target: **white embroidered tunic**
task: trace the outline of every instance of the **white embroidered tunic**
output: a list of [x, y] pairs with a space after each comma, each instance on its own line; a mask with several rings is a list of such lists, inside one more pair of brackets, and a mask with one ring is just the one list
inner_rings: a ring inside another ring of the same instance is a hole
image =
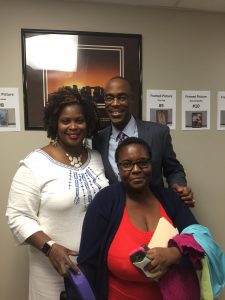
[[[108, 181], [105, 176], [102, 162], [100, 154], [93, 150], [88, 149], [88, 159], [80, 168], [76, 169], [56, 161], [45, 152], [39, 149], [37, 149], [20, 162], [20, 166], [14, 177], [9, 195], [8, 205], [6, 214], [9, 225], [18, 244], [23, 244], [28, 237], [38, 231], [44, 231], [51, 239], [68, 248], [74, 250], [79, 251], [80, 238], [83, 220], [88, 205], [99, 190], [108, 185]], [[63, 290], [63, 280], [56, 272], [47, 258], [38, 250], [30, 246], [30, 300], [52, 300], [59, 299], [60, 290]]]

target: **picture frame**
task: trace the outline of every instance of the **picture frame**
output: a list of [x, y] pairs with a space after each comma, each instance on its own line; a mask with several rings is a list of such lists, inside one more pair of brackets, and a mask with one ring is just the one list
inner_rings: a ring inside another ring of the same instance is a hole
[[190, 110], [186, 110], [185, 113], [184, 117], [184, 121], [185, 129], [188, 130], [203, 130], [208, 129], [209, 125], [209, 112], [206, 110], [196, 111]]
[[220, 113], [220, 126], [222, 127], [223, 126], [224, 128], [225, 124], [225, 110], [221, 110]]
[[98, 32], [71, 31], [53, 30], [28, 29], [21, 29], [22, 59], [23, 83], [24, 105], [25, 130], [43, 130], [43, 109], [48, 100], [48, 95], [62, 86], [75, 86], [81, 94], [90, 97], [86, 97], [96, 103], [99, 118], [100, 130], [110, 124], [110, 122], [105, 110], [103, 87], [109, 79], [118, 76], [125, 77], [131, 83], [134, 93], [134, 100], [131, 104], [131, 110], [133, 115], [138, 118], [142, 118], [142, 36], [138, 34], [110, 33]]
[[156, 112], [156, 122], [161, 124], [166, 125], [168, 124], [168, 110], [164, 109], [165, 110], [159, 109], [157, 109]]
[[3, 109], [5, 108], [1, 109], [0, 110], [0, 126], [3, 127], [3, 126], [6, 127], [8, 126], [8, 109]]
[[203, 126], [203, 121], [202, 112], [192, 112], [192, 128], [202, 128]]

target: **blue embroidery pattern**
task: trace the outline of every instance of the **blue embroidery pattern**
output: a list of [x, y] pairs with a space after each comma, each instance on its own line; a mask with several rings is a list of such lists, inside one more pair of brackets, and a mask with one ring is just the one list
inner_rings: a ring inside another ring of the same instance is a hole
[[101, 189], [101, 185], [98, 181], [98, 177], [96, 173], [89, 167], [83, 172], [79, 170], [79, 174], [76, 170], [70, 169], [69, 172], [69, 180], [68, 185], [69, 189], [71, 189], [73, 185], [75, 189], [75, 197], [74, 202], [76, 205], [80, 203], [81, 199], [82, 198], [83, 198], [83, 202], [86, 208], [90, 203], [93, 199], [96, 193]]

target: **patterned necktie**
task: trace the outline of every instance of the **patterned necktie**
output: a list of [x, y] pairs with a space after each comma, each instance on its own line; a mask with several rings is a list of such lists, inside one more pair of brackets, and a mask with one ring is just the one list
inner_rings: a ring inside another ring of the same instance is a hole
[[119, 144], [123, 141], [128, 137], [125, 133], [121, 131], [118, 135], [117, 138], [118, 144]]

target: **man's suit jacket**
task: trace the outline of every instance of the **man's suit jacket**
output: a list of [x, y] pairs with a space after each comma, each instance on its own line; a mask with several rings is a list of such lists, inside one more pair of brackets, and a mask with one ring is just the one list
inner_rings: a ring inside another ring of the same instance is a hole
[[[158, 123], [146, 121], [136, 120], [138, 132], [138, 137], [143, 139], [148, 143], [151, 149], [152, 153], [152, 184], [160, 185], [163, 186], [163, 176], [165, 177], [169, 186], [175, 183], [182, 185], [186, 185], [187, 184], [185, 176], [184, 168], [176, 158], [176, 155], [173, 149], [169, 127]], [[105, 170], [106, 176], [109, 180], [110, 184], [114, 183], [118, 181], [116, 176], [112, 168], [108, 159], [108, 155], [109, 141], [111, 133], [111, 125], [99, 132], [93, 139], [93, 148], [99, 151], [101, 154]]]

